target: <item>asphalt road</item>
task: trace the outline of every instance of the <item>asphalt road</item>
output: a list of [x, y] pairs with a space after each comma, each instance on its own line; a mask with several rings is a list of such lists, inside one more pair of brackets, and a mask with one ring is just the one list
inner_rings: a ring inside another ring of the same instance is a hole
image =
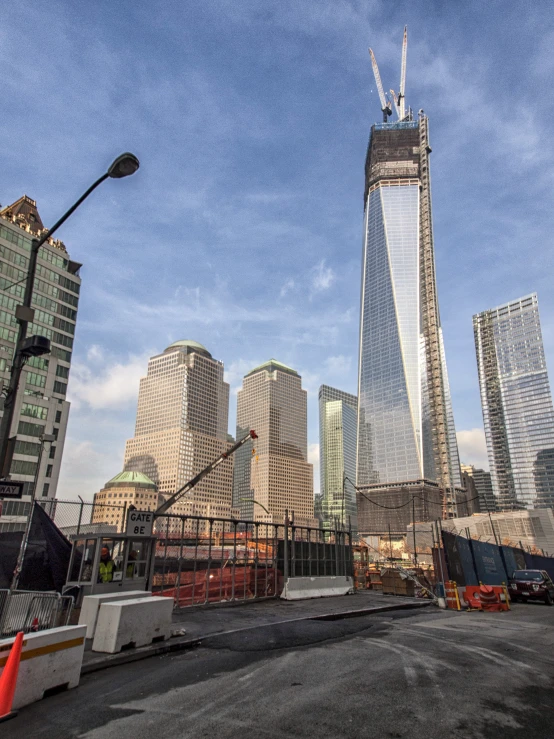
[[554, 735], [554, 609], [540, 604], [516, 605], [510, 613], [492, 614], [442, 612], [432, 608], [326, 622], [314, 621], [265, 627], [232, 635], [209, 637], [200, 649], [159, 657], [89, 675], [83, 679], [78, 689], [53, 696], [22, 710], [16, 719], [0, 726], [0, 735], [16, 739], [76, 739], [165, 739], [253, 737], [282, 739], [290, 737], [389, 739], [450, 738], [493, 739], [552, 739]]

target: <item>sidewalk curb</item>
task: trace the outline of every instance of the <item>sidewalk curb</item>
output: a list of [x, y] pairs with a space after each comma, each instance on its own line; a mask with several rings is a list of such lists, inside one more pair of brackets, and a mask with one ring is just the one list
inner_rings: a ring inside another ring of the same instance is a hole
[[330, 621], [381, 613], [390, 611], [405, 610], [422, 608], [432, 605], [432, 601], [421, 601], [423, 602], [404, 603], [370, 607], [346, 611], [340, 611], [312, 616], [306, 616], [216, 632], [191, 639], [171, 639], [166, 642], [147, 646], [117, 654], [103, 656], [82, 666], [81, 677], [106, 669], [138, 661], [152, 657], [183, 651], [197, 647], [210, 638], [228, 635], [276, 625], [280, 625], [308, 621]]

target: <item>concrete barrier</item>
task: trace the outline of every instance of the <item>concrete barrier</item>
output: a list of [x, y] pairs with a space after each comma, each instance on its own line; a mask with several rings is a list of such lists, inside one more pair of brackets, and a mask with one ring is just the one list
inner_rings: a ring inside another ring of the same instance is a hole
[[[17, 710], [44, 697], [45, 691], [78, 687], [84, 651], [86, 627], [82, 626], [67, 626], [26, 634], [24, 638], [21, 659], [14, 698], [13, 709]], [[3, 670], [15, 637], [0, 640], [0, 675]]]
[[84, 624], [87, 626], [86, 639], [94, 639], [98, 615], [101, 605], [108, 602], [129, 600], [144, 597], [151, 596], [151, 591], [128, 591], [126, 592], [112, 593], [84, 596], [82, 606], [79, 618], [79, 624]]
[[281, 596], [282, 599], [290, 600], [344, 595], [354, 591], [353, 578], [345, 576], [320, 576], [318, 577], [300, 577], [288, 578], [283, 589]]
[[104, 603], [100, 609], [92, 649], [97, 652], [115, 653], [126, 647], [136, 647], [148, 645], [155, 641], [161, 641], [169, 638], [171, 630], [173, 603], [173, 599], [162, 597], [148, 597], [124, 601]]

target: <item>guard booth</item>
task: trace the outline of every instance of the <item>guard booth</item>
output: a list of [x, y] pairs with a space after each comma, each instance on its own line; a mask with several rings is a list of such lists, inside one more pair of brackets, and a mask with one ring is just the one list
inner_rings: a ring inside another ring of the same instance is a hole
[[155, 538], [152, 534], [154, 515], [152, 511], [144, 511], [130, 510], [127, 515], [126, 533], [72, 535], [72, 548], [67, 580], [63, 590], [63, 594], [72, 594], [75, 598], [75, 606], [80, 608], [83, 597], [121, 591], [148, 590], [150, 584], [155, 546]]

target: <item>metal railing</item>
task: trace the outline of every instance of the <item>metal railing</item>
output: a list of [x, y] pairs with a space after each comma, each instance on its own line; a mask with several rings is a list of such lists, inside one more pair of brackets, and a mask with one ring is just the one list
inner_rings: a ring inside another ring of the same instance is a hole
[[247, 601], [275, 597], [281, 593], [285, 579], [292, 577], [334, 575], [353, 575], [353, 563], [350, 531], [318, 529], [287, 522], [280, 524], [259, 521], [191, 516], [164, 515], [156, 518], [155, 533], [157, 537], [152, 578], [152, 594], [174, 598], [176, 608], [214, 603]]
[[0, 593], [0, 637], [5, 638], [13, 635], [21, 631], [28, 633], [68, 625], [74, 603], [73, 596], [63, 596], [55, 592], [44, 592], [15, 590], [11, 592], [4, 588]]

